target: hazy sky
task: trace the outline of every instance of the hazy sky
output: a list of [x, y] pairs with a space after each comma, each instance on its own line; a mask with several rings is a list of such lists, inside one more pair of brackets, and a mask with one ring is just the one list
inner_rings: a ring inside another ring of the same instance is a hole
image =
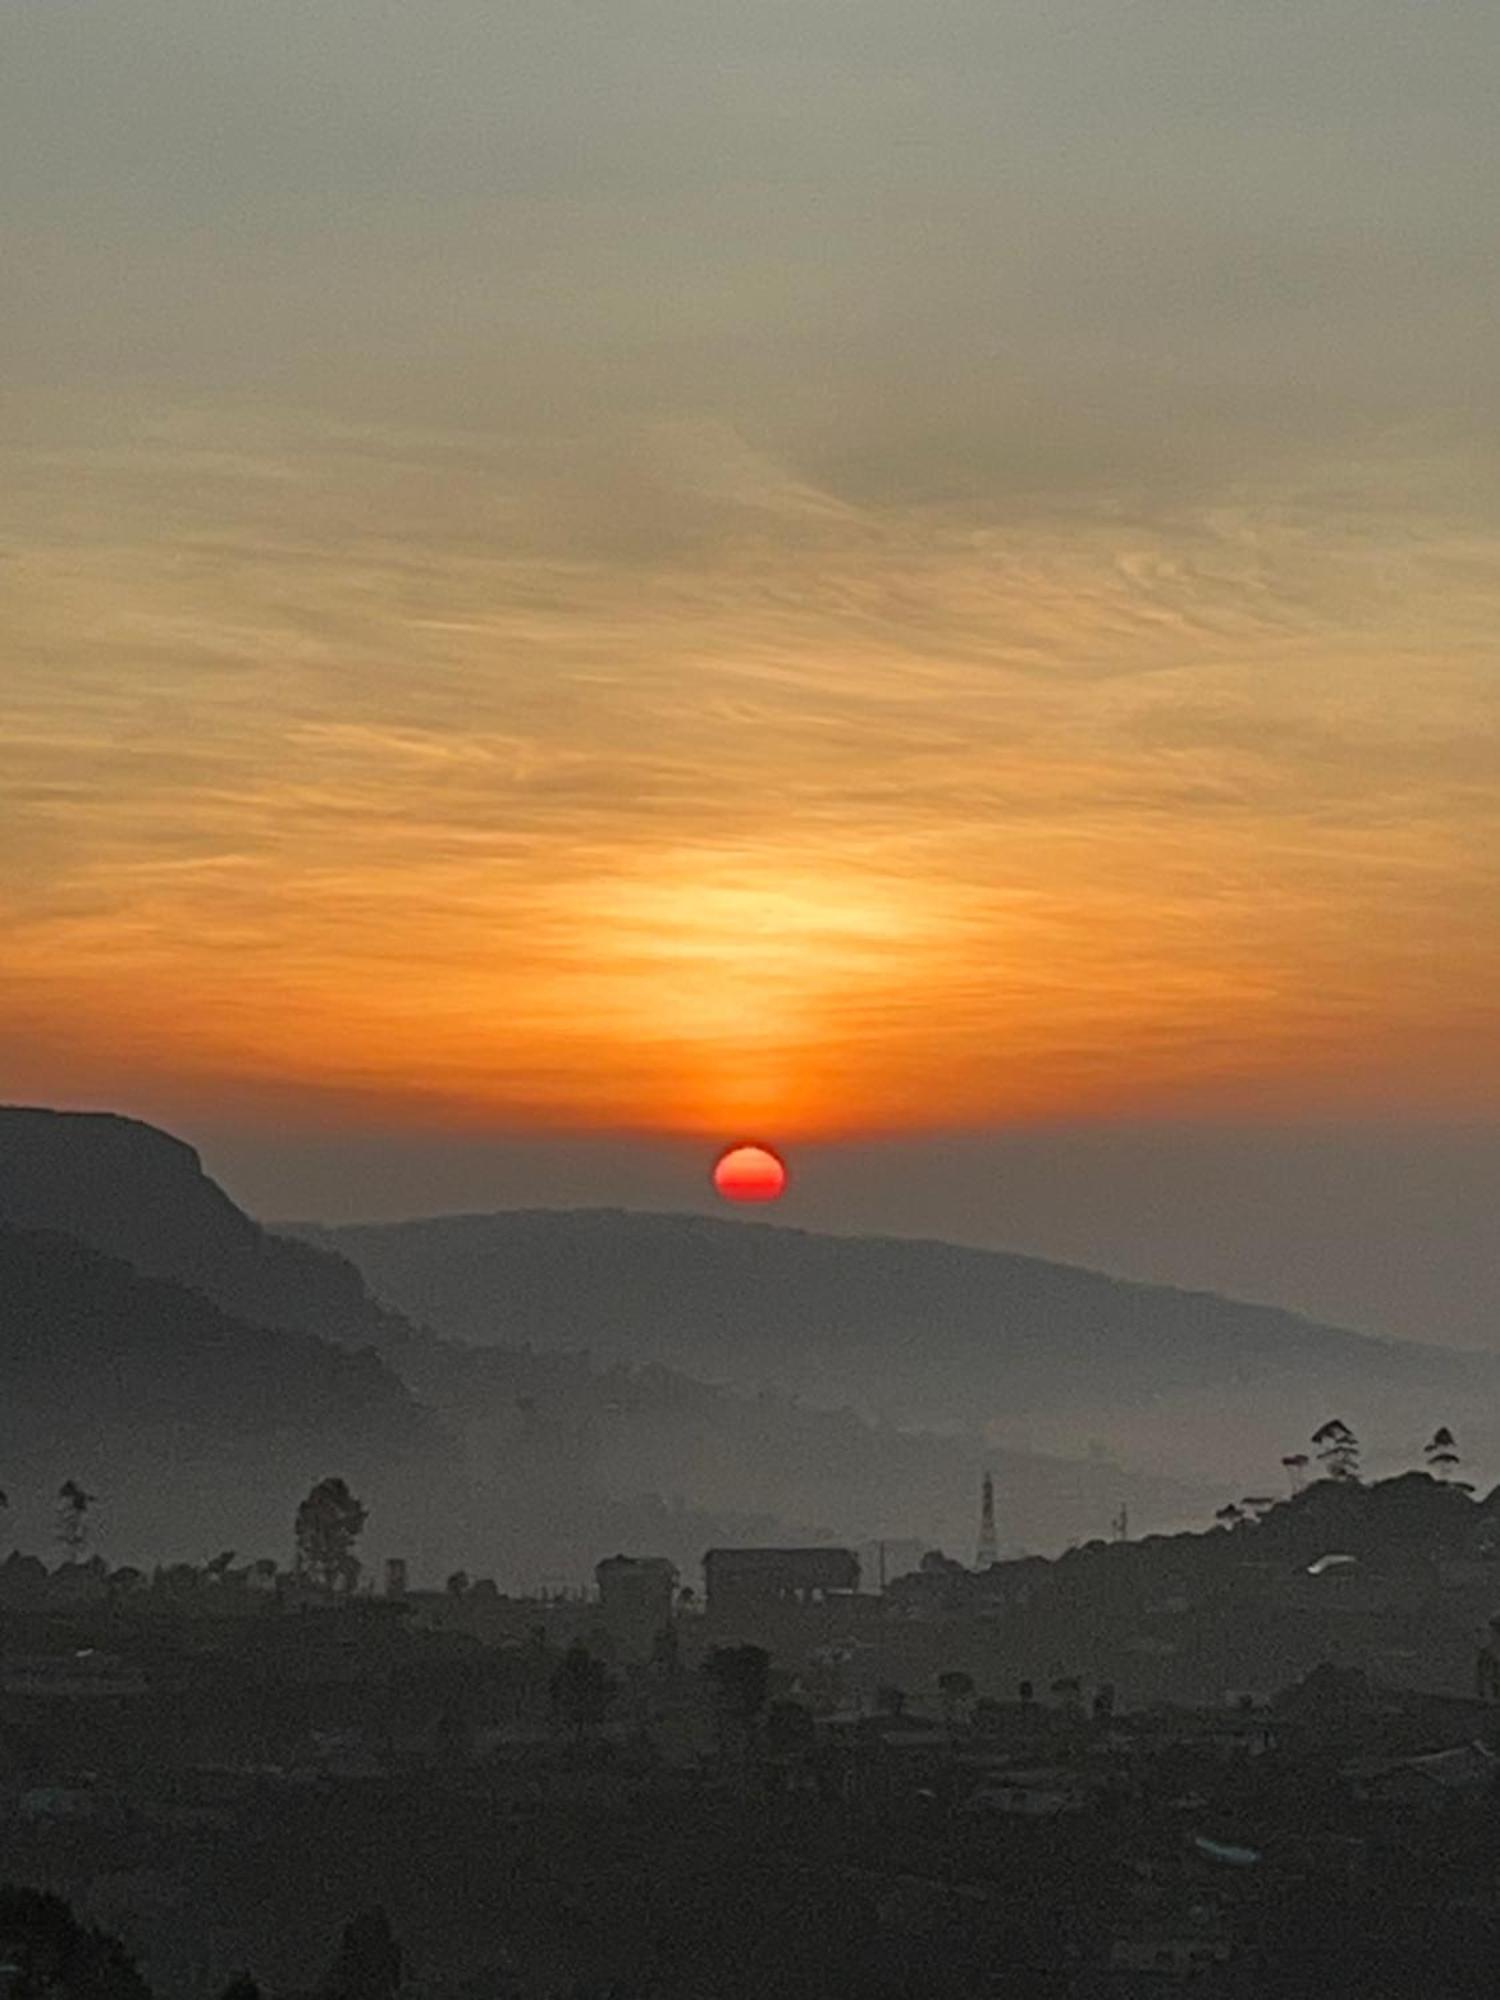
[[1500, 372], [1495, 0], [971, 0], [432, 0], [9, 0], [0, 19], [0, 181], [6, 302], [0, 503], [0, 1083], [11, 1098], [114, 1104], [258, 1147], [299, 1137], [609, 1131], [786, 1138], [1248, 1121], [1406, 1130], [1500, 1124]]

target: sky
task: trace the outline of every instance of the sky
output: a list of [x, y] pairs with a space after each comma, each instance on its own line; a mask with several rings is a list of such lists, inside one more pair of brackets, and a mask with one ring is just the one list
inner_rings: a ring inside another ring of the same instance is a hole
[[[1360, 1188], [1399, 1159], [1463, 1193], [1441, 1284], [1477, 1326], [1476, 1284], [1500, 1123], [1500, 493], [1494, 0], [1052, 0], [442, 0], [419, 8], [357, 0], [11, 0], [0, 28], [0, 241], [6, 284], [0, 442], [0, 1096], [125, 1109], [202, 1137], [268, 1212], [416, 1210], [452, 1190], [629, 1199], [684, 1154], [751, 1132], [823, 1161], [819, 1221], [898, 1220], [1273, 1283], [1296, 1214], [1240, 1221], [1241, 1260], [1082, 1165], [1120, 1147], [1202, 1216], [1202, 1160], [1293, 1162], [1208, 1180], [1247, 1213], [1254, 1181], [1324, 1188], [1328, 1252], [1306, 1282], [1361, 1298]], [[1437, 1250], [1407, 1218], [1407, 1261]]]

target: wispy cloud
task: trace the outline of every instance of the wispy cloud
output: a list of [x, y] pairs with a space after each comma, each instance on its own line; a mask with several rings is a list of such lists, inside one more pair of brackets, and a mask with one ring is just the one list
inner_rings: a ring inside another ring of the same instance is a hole
[[[287, 1081], [436, 1118], [828, 1129], [1154, 1105], [1397, 1101], [1414, 1107], [1500, 1093], [1500, 1074], [1478, 1044], [1500, 959], [1495, 675], [1483, 643], [1500, 609], [1500, 539], [1471, 514], [1388, 504], [1420, 474], [1386, 450], [1328, 491], [1315, 464], [1297, 492], [1245, 482], [1201, 507], [1150, 514], [1093, 497], [1064, 512], [848, 500], [716, 423], [628, 428], [567, 465], [393, 429], [357, 440], [298, 417], [235, 441], [232, 419], [170, 411], [139, 442], [24, 454], [12, 517], [0, 750], [7, 961], [0, 1030], [17, 1047], [45, 1017], [58, 1088], [81, 1055], [124, 1078], [195, 1075], [208, 1095]], [[614, 549], [591, 528], [605, 487], [649, 510], [653, 532]]]

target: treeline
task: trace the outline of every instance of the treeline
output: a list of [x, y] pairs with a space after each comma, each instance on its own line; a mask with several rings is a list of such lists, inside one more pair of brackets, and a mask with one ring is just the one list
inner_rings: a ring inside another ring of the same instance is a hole
[[[1362, 1445], [1358, 1435], [1344, 1419], [1334, 1416], [1318, 1426], [1309, 1439], [1310, 1451], [1297, 1451], [1283, 1456], [1280, 1462], [1294, 1497], [1304, 1489], [1316, 1464], [1319, 1476], [1343, 1485], [1361, 1483]], [[1440, 1424], [1423, 1448], [1421, 1469], [1445, 1484], [1451, 1483], [1466, 1493], [1474, 1492], [1472, 1484], [1456, 1478], [1463, 1461], [1452, 1428]], [[1234, 1526], [1245, 1520], [1258, 1519], [1279, 1503], [1277, 1495], [1250, 1495], [1221, 1507], [1214, 1518], [1223, 1525]]]
[[[297, 1509], [293, 1524], [294, 1558], [287, 1573], [274, 1557], [263, 1557], [236, 1566], [237, 1550], [225, 1550], [201, 1564], [181, 1563], [156, 1566], [150, 1573], [131, 1564], [113, 1568], [100, 1555], [87, 1555], [98, 1498], [73, 1479], [63, 1481], [56, 1498], [56, 1534], [64, 1559], [51, 1571], [40, 1558], [13, 1550], [0, 1565], [0, 1599], [45, 1595], [51, 1590], [74, 1596], [91, 1584], [116, 1596], [143, 1589], [195, 1589], [208, 1586], [230, 1589], [272, 1591], [285, 1575], [328, 1592], [354, 1593], [364, 1571], [356, 1549], [369, 1512], [342, 1477], [327, 1477], [315, 1483]], [[9, 1508], [9, 1496], [0, 1490], [0, 1514]]]

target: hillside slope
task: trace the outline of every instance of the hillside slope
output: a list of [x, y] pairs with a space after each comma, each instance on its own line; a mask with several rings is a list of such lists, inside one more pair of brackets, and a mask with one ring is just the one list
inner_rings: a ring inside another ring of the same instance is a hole
[[533, 1342], [524, 1311], [503, 1310], [511, 1342], [483, 1347], [437, 1336], [372, 1298], [356, 1269], [332, 1251], [272, 1235], [234, 1206], [187, 1146], [144, 1124], [108, 1116], [0, 1109], [0, 1219], [64, 1232], [204, 1295], [238, 1320], [374, 1348], [455, 1440], [432, 1468], [431, 1491], [413, 1490], [393, 1553], [434, 1546], [438, 1560], [522, 1581], [576, 1581], [600, 1555], [618, 1547], [668, 1553], [690, 1570], [713, 1540], [918, 1538], [968, 1549], [980, 1470], [992, 1464], [1004, 1489], [1002, 1535], [1007, 1547], [1051, 1547], [1100, 1530], [1123, 1500], [1143, 1523], [1200, 1518], [1209, 1494], [1152, 1471], [1126, 1472], [1097, 1452], [1082, 1459], [1036, 1452], [1023, 1437], [1004, 1450], [964, 1422], [938, 1435], [871, 1424], [846, 1411], [805, 1407], [786, 1394], [746, 1395], [649, 1362], [609, 1364]]
[[1343, 1401], [1388, 1428], [1448, 1421], [1497, 1385], [1494, 1362], [1314, 1323], [1283, 1310], [1121, 1279], [1025, 1256], [913, 1240], [848, 1238], [690, 1216], [594, 1211], [529, 1211], [301, 1231], [354, 1259], [381, 1298], [464, 1340], [527, 1339], [545, 1347], [584, 1349], [601, 1358], [659, 1362], [749, 1390], [767, 1386], [826, 1405], [852, 1405], [894, 1425], [993, 1425], [1004, 1438], [1078, 1449], [1090, 1438], [1206, 1472], [1224, 1460], [1290, 1449]]
[[412, 1337], [410, 1327], [372, 1299], [357, 1269], [340, 1255], [266, 1231], [236, 1206], [208, 1175], [191, 1146], [154, 1126], [109, 1113], [61, 1113], [47, 1109], [0, 1106], [0, 1224], [66, 1234], [128, 1261], [141, 1271], [199, 1291], [240, 1318], [258, 1326], [307, 1333], [348, 1346], [398, 1350]]
[[306, 1239], [352, 1258], [381, 1297], [454, 1336], [477, 1342], [524, 1337], [546, 1347], [583, 1347], [601, 1356], [693, 1365], [724, 1380], [754, 1374], [842, 1394], [861, 1391], [890, 1415], [949, 1420], [970, 1412], [978, 1374], [1015, 1410], [1046, 1410], [1080, 1391], [1128, 1405], [1183, 1390], [1240, 1385], [1284, 1374], [1354, 1374], [1397, 1383], [1465, 1376], [1464, 1357], [1315, 1323], [1284, 1310], [1116, 1278], [1027, 1256], [910, 1239], [839, 1237], [696, 1217], [592, 1210], [515, 1212], [329, 1228], [293, 1224]]
[[191, 1289], [149, 1276], [68, 1236], [0, 1228], [0, 1294], [5, 1335], [0, 1342], [0, 1392], [35, 1413], [41, 1400], [64, 1402], [75, 1423], [163, 1424], [200, 1434], [207, 1443], [244, 1435], [295, 1434], [366, 1440], [384, 1449], [401, 1450], [432, 1440], [431, 1422], [392, 1371], [369, 1350], [353, 1351], [301, 1334], [249, 1326]]
[[394, 1374], [373, 1353], [348, 1351], [300, 1334], [257, 1328], [235, 1319], [200, 1294], [142, 1273], [67, 1236], [0, 1228], [0, 1452], [15, 1513], [35, 1530], [64, 1477], [104, 1496], [103, 1519], [113, 1545], [137, 1553], [200, 1557], [224, 1545], [286, 1555], [294, 1506], [313, 1480], [337, 1469], [358, 1481], [377, 1508], [406, 1510], [412, 1484], [445, 1458], [443, 1435]]

